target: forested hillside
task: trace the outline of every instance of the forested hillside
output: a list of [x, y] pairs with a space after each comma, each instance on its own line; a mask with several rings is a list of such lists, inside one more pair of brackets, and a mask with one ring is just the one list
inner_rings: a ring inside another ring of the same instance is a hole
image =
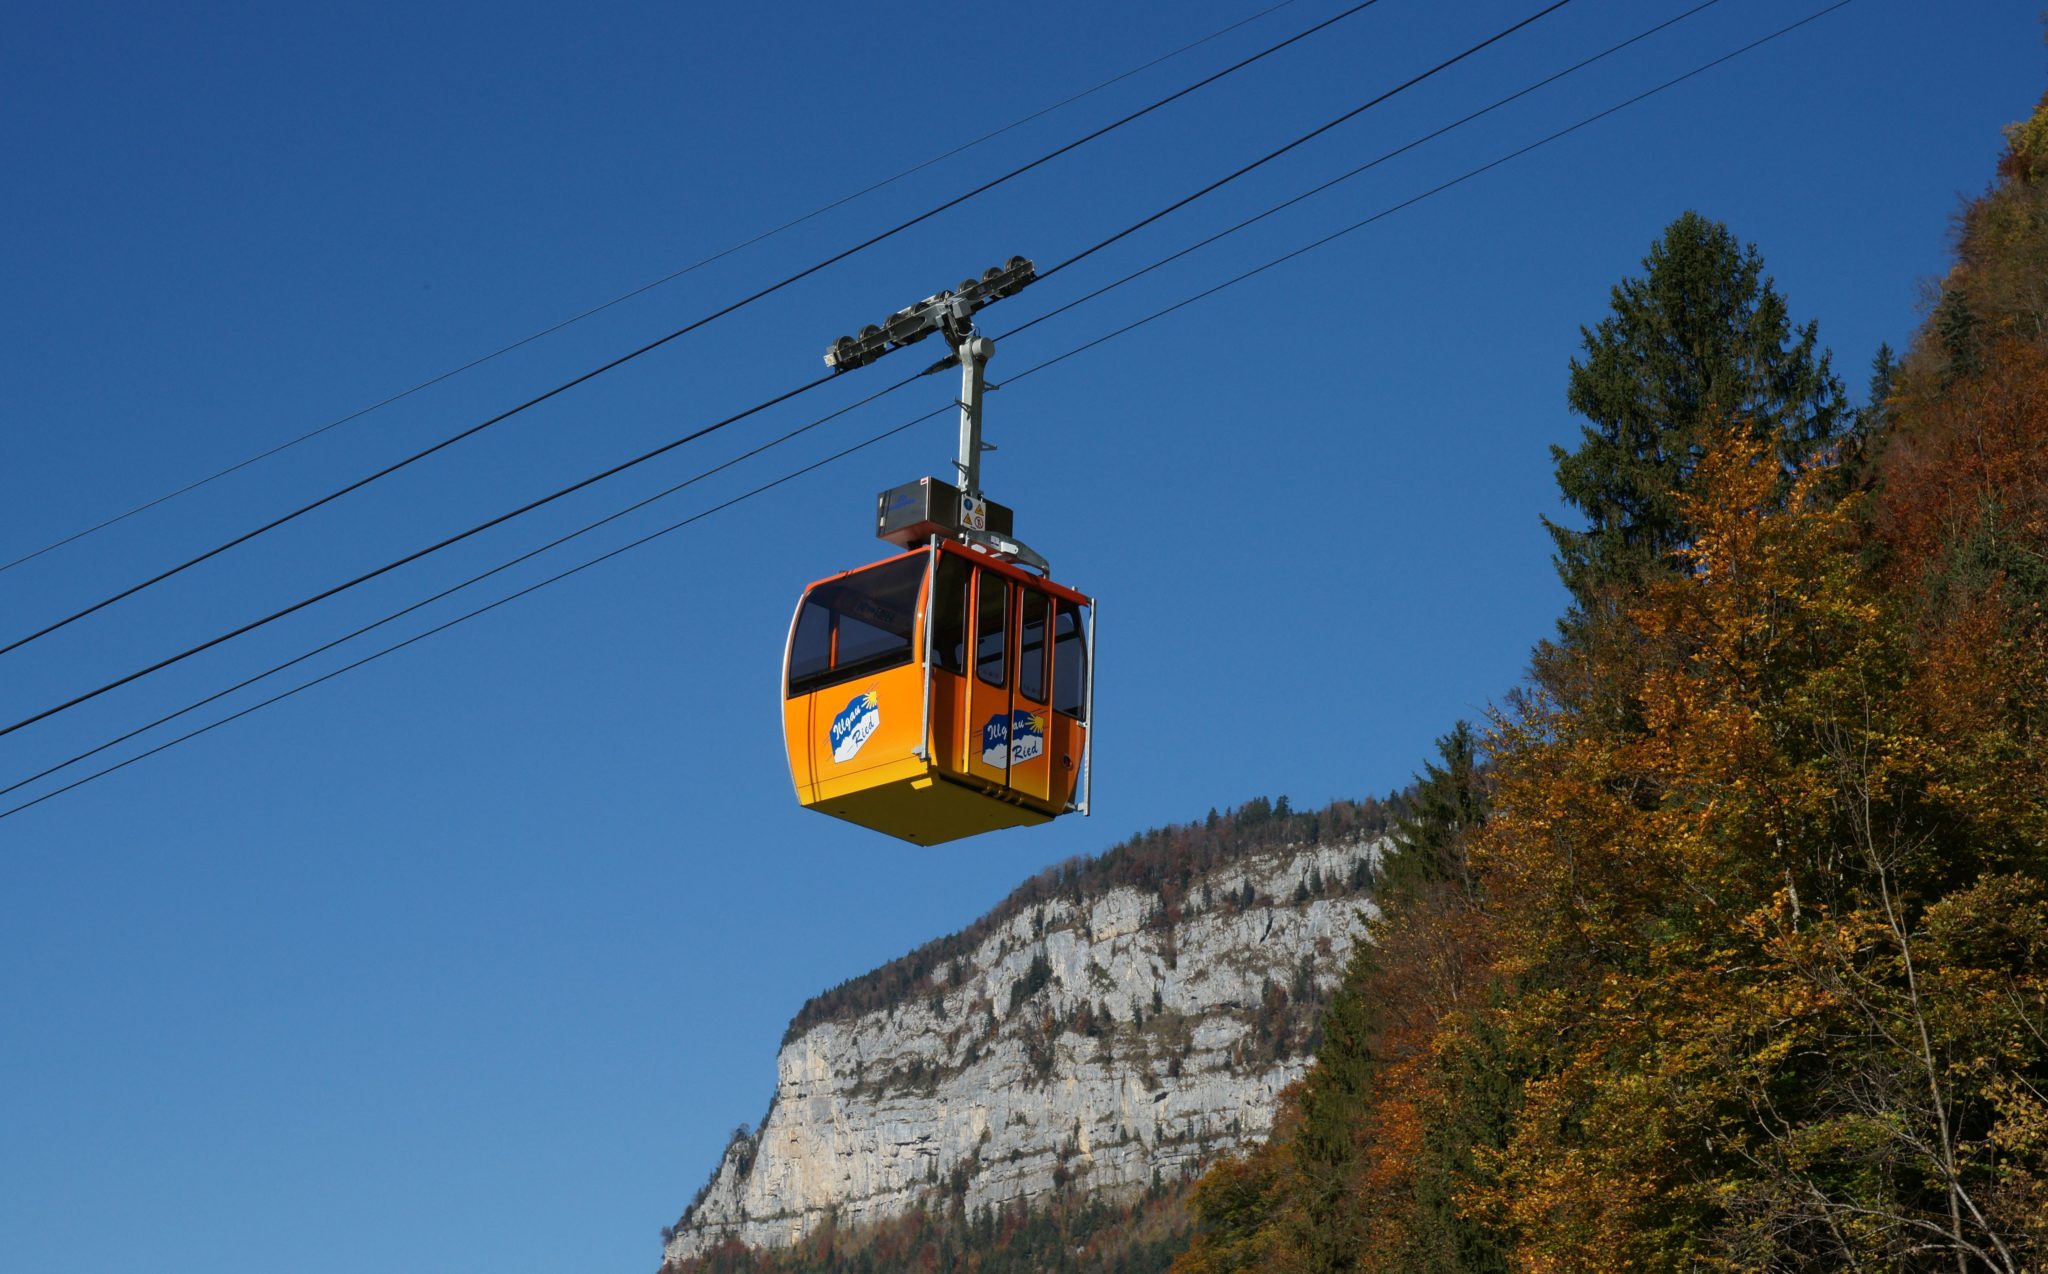
[[1383, 910], [1326, 1017], [1317, 1064], [1287, 1098], [1269, 1143], [1208, 1173], [1195, 1188], [1196, 1239], [1175, 1270], [2025, 1270], [2048, 1262], [2048, 558], [2048, 99], [2012, 131], [1993, 185], [1959, 216], [1955, 261], [1904, 359], [1878, 350], [1866, 407], [1852, 408], [1812, 326], [1797, 326], [1754, 250], [1714, 221], [1688, 213], [1668, 227], [1570, 366], [1569, 403], [1585, 424], [1579, 446], [1555, 453], [1560, 487], [1584, 523], [1551, 527], [1572, 605], [1524, 688], [1477, 731], [1454, 730], [1424, 777], [1378, 891]]
[[964, 1271], [973, 1274], [1043, 1274], [1047, 1271], [1088, 1271], [1092, 1274], [1155, 1274], [1166, 1269], [1188, 1244], [1187, 1181], [1163, 1183], [1139, 1199], [1112, 1204], [1070, 1193], [1034, 1209], [1021, 1204], [973, 1215], [943, 1210], [920, 1210], [883, 1225], [856, 1230], [830, 1227], [790, 1249], [768, 1251], [731, 1244], [705, 1258], [690, 1274], [896, 1274], [899, 1270]]

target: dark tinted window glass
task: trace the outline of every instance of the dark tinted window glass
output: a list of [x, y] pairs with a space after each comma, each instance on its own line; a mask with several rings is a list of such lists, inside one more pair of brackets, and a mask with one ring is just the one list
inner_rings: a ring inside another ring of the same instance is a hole
[[981, 680], [993, 686], [1005, 685], [1005, 665], [1008, 581], [993, 572], [984, 570], [978, 572], [980, 579], [976, 629], [977, 635], [976, 671]]
[[1086, 696], [1085, 608], [1062, 602], [1058, 605], [1055, 625], [1053, 705], [1055, 710], [1077, 718], [1085, 718]]
[[1017, 691], [1020, 696], [1036, 702], [1045, 701], [1046, 647], [1046, 631], [1049, 619], [1050, 599], [1046, 594], [1026, 588], [1022, 595]]
[[973, 572], [967, 563], [949, 554], [940, 554], [932, 637], [934, 658], [937, 666], [956, 673], [965, 673], [966, 629], [969, 583]]
[[808, 681], [814, 681], [827, 672], [830, 666], [832, 614], [829, 605], [822, 604], [814, 594], [804, 603], [797, 622], [790, 655], [789, 674], [792, 687]]
[[[799, 620], [791, 658], [789, 693], [795, 695], [905, 663], [911, 659], [918, 592], [929, 560], [919, 552], [812, 590]], [[828, 644], [831, 651], [829, 662], [818, 657], [818, 646]], [[830, 634], [829, 641], [821, 642], [820, 631]]]
[[867, 670], [890, 666], [905, 661], [909, 657], [912, 635], [909, 631], [895, 632], [891, 626], [874, 624], [843, 612], [839, 617], [838, 648], [835, 657], [835, 671], [859, 668]]

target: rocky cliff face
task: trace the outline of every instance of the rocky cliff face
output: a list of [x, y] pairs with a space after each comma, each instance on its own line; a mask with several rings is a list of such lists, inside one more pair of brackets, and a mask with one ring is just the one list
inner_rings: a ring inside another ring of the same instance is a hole
[[1120, 886], [1091, 895], [1080, 887], [1020, 909], [948, 959], [929, 961], [880, 1008], [797, 1025], [779, 1055], [777, 1095], [760, 1130], [731, 1144], [711, 1181], [677, 1226], [664, 1257], [673, 1266], [732, 1238], [754, 1247], [789, 1246], [833, 1215], [842, 1226], [883, 1220], [923, 1202], [957, 1201], [970, 1212], [1067, 1189], [1114, 1193], [1181, 1176], [1267, 1132], [1278, 1092], [1306, 1069], [1316, 1015], [1339, 978], [1371, 904], [1365, 892], [1383, 842], [1360, 835], [1337, 843], [1283, 847], [1244, 855], [1163, 891]]

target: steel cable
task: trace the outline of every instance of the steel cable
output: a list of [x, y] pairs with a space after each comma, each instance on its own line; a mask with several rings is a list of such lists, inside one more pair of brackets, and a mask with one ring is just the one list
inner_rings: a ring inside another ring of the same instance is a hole
[[691, 263], [388, 396], [20, 556], [0, 565], [0, 574], [207, 485], [515, 351], [909, 177], [1188, 52], [1297, 2], [1293, 0], [1280, 1], [1150, 60], [975, 137], [952, 148]]
[[[197, 555], [0, 647], [2, 656], [286, 524], [329, 503], [638, 358], [1027, 173], [1377, 4], [1380, 0], [1363, 0], [1331, 17], [1015, 168], [620, 356], [378, 470], [330, 492]], [[0, 730], [2, 736], [28, 721]]]
[[[1008, 377], [1003, 384], [1011, 384], [1059, 364], [1341, 238], [1637, 104], [1850, 5], [1854, 0], [1837, 0], [1811, 14], [1559, 130], [1303, 246]], [[609, 551], [278, 694], [0, 812], [1, 820], [318, 685], [689, 525], [952, 410], [950, 404], [904, 422], [841, 451]], [[901, 386], [892, 386], [863, 401], [871, 401]]]

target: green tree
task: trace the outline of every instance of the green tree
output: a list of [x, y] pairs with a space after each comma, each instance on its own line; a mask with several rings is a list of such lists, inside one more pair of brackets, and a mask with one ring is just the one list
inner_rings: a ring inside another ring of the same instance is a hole
[[1781, 463], [1793, 468], [1854, 421], [1813, 322], [1795, 329], [1754, 245], [1742, 246], [1725, 226], [1688, 210], [1669, 226], [1644, 259], [1644, 277], [1625, 279], [1612, 290], [1612, 313], [1591, 330], [1582, 329], [1583, 358], [1571, 361], [1568, 403], [1586, 422], [1578, 449], [1551, 448], [1562, 495], [1590, 524], [1583, 530], [1544, 521], [1557, 546], [1556, 565], [1576, 601], [1566, 632], [1614, 595], [1674, 566], [1670, 555], [1692, 541], [1681, 499], [1708, 438], [1732, 421], [1747, 421], [1762, 437], [1781, 430]]
[[1303, 1258], [1297, 1263], [1310, 1270], [1347, 1269], [1354, 1264], [1359, 1242], [1359, 1219], [1346, 1196], [1362, 1149], [1357, 1131], [1383, 1068], [1374, 1044], [1382, 1031], [1378, 970], [1371, 943], [1360, 942], [1353, 950], [1344, 980], [1325, 1010], [1315, 1064], [1291, 1099], [1299, 1121], [1289, 1126], [1285, 1160], [1293, 1170], [1286, 1180], [1292, 1208], [1289, 1243]]
[[1935, 316], [1935, 325], [1942, 350], [1946, 357], [1946, 367], [1941, 383], [1944, 389], [1958, 379], [1977, 374], [1981, 369], [1980, 321], [1963, 290], [1955, 289], [1945, 293]]
[[1865, 405], [1856, 412], [1853, 428], [1853, 438], [1847, 446], [1844, 467], [1853, 476], [1859, 476], [1866, 471], [1892, 418], [1892, 401], [1901, 367], [1889, 344], [1881, 342], [1873, 359]]
[[1436, 740], [1442, 763], [1427, 761], [1393, 833], [1394, 847], [1383, 863], [1379, 891], [1383, 905], [1393, 905], [1425, 883], [1450, 882], [1468, 892], [1471, 882], [1464, 849], [1469, 834], [1485, 821], [1488, 800], [1484, 787], [1483, 763], [1470, 724], [1459, 720], [1450, 733]]

